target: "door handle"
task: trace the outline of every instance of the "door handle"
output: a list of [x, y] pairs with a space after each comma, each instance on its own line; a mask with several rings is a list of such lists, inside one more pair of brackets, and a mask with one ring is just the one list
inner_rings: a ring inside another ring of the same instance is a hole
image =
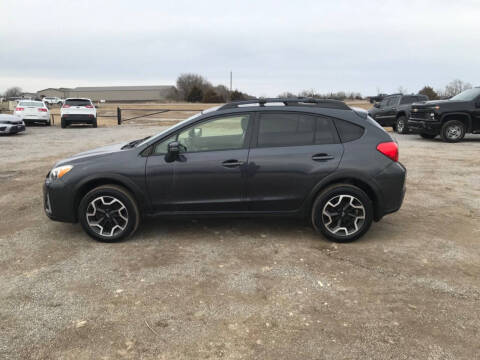
[[244, 164], [244, 163], [245, 162], [232, 159], [233, 160], [227, 160], [222, 162], [222, 166], [229, 168], [233, 168], [238, 167]]
[[312, 160], [321, 162], [322, 161], [326, 161], [334, 159], [334, 156], [328, 155], [330, 154], [321, 153], [320, 154], [316, 154], [312, 156]]

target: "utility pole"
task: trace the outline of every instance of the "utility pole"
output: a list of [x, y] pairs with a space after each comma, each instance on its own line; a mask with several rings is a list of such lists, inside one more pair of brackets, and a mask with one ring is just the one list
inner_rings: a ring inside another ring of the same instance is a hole
[[232, 76], [232, 71], [230, 71], [230, 94], [232, 91], [232, 80], [233, 74]]

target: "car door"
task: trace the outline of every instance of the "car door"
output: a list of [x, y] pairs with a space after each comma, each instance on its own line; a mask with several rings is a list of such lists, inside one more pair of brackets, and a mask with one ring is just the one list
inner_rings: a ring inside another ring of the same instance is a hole
[[473, 105], [474, 107], [472, 119], [472, 130], [476, 132], [480, 132], [480, 96], [479, 96], [474, 100]]
[[[220, 116], [201, 121], [179, 131], [170, 140], [179, 142], [184, 149], [178, 158], [169, 164], [164, 157], [160, 155], [161, 159], [147, 162], [147, 181], [149, 190], [155, 210], [163, 209], [169, 211], [173, 210], [177, 212], [228, 212], [243, 211], [247, 209], [245, 198], [246, 184], [245, 171], [247, 164], [249, 150], [247, 145], [252, 115], [247, 113]], [[156, 151], [161, 154], [161, 149]], [[166, 188], [162, 189], [165, 184]]]
[[256, 121], [255, 132], [249, 156], [247, 191], [247, 198], [249, 205], [249, 210], [255, 212], [295, 211], [301, 208], [304, 201], [314, 185], [337, 168], [343, 153], [343, 146], [339, 141], [337, 133], [330, 118], [299, 113], [279, 112], [269, 112], [261, 112]]
[[374, 119], [382, 125], [383, 125], [383, 121], [385, 117], [386, 110], [390, 97], [385, 97], [381, 102], [377, 111], [376, 112]]
[[393, 96], [391, 97], [390, 97], [388, 102], [384, 111], [384, 121], [386, 126], [394, 125], [393, 124], [396, 119], [397, 109], [401, 96]]

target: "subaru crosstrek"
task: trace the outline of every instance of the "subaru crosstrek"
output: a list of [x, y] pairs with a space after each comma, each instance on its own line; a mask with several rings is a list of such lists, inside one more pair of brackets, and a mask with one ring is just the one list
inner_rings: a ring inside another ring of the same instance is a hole
[[366, 112], [353, 109], [340, 101], [304, 99], [262, 99], [227, 104], [196, 115], [154, 136], [125, 143], [107, 146], [79, 154], [58, 162], [47, 175], [44, 187], [44, 205], [46, 213], [53, 221], [80, 222], [86, 233], [97, 240], [109, 242], [120, 240], [134, 233], [143, 216], [262, 216], [267, 215], [304, 217], [310, 219], [314, 229], [334, 241], [345, 242], [355, 240], [367, 232], [373, 221], [378, 221], [386, 214], [397, 211], [401, 206], [405, 192], [406, 169], [398, 162], [398, 144]]

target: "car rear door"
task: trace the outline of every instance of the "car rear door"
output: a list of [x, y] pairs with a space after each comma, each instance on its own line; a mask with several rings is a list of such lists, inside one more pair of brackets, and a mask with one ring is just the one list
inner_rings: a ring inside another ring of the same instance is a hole
[[269, 112], [260, 112], [256, 120], [255, 133], [249, 155], [247, 189], [247, 199], [250, 211], [257, 212], [285, 212], [299, 210], [307, 196], [315, 185], [323, 178], [335, 170], [338, 166], [343, 153], [343, 146], [338, 139], [338, 135], [330, 118], [302, 113], [290, 112]]

